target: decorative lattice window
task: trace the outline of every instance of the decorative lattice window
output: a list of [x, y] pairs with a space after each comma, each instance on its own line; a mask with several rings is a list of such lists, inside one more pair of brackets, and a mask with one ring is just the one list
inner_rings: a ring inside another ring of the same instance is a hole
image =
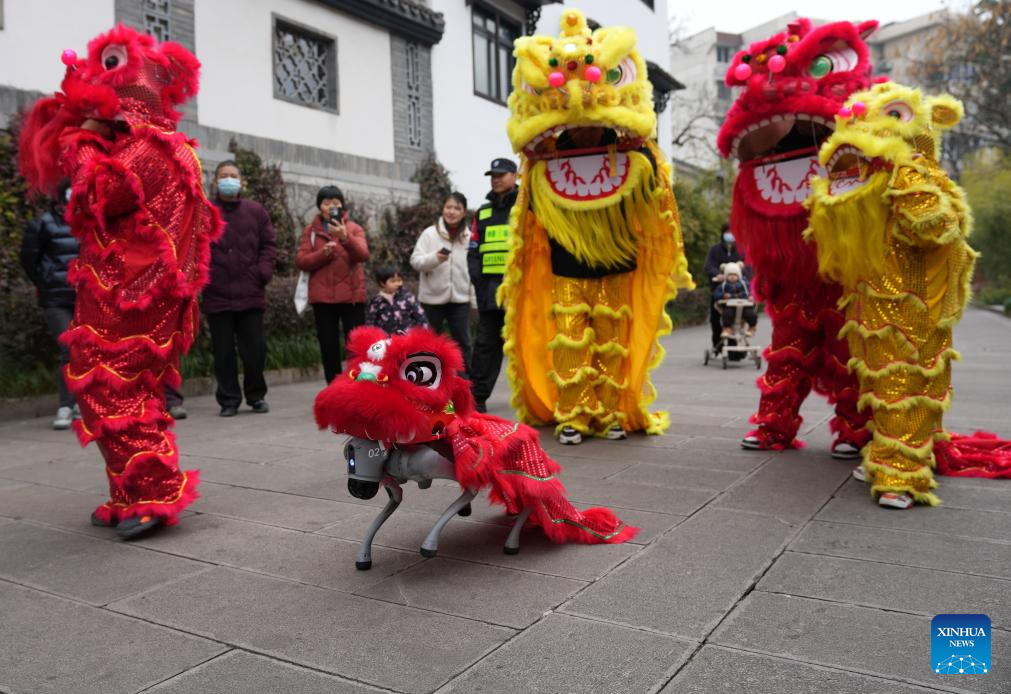
[[143, 16], [144, 30], [160, 42], [171, 40], [170, 21], [170, 0], [143, 0], [142, 8]]
[[408, 141], [410, 146], [420, 149], [423, 143], [421, 93], [422, 88], [421, 67], [418, 44], [414, 42], [408, 42], [406, 51], [407, 61], [407, 107]]
[[317, 33], [275, 16], [273, 40], [274, 70], [274, 94], [276, 98], [311, 107], [337, 112], [338, 106], [336, 55], [337, 48], [335, 39]]

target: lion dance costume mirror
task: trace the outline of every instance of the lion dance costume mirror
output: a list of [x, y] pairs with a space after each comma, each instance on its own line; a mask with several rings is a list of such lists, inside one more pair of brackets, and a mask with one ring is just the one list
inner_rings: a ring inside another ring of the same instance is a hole
[[203, 193], [201, 171], [192, 140], [174, 130], [181, 115], [174, 109], [197, 92], [199, 64], [192, 54], [174, 43], [157, 44], [151, 37], [120, 26], [90, 42], [85, 58], [68, 49], [62, 56], [67, 67], [61, 93], [40, 100], [30, 112], [21, 137], [20, 166], [32, 189], [52, 194], [61, 179], [70, 178], [71, 190], [67, 219], [80, 244], [80, 254], [69, 275], [77, 294], [74, 318], [61, 340], [71, 349], [65, 378], [80, 407], [81, 417], [74, 427], [83, 445], [95, 440], [105, 459], [111, 499], [97, 508], [91, 518], [96, 525], [114, 525], [125, 539], [159, 525], [171, 525], [197, 494], [197, 471], [180, 471], [178, 451], [163, 398], [163, 384], [179, 385], [179, 357], [191, 347], [199, 324], [197, 296], [206, 281], [210, 242], [220, 233], [220, 218]]
[[511, 215], [511, 247], [499, 300], [506, 310], [504, 334], [514, 405], [522, 421], [533, 424], [556, 423], [555, 433], [563, 443], [579, 443], [586, 434], [621, 439], [631, 430], [659, 434], [670, 424], [668, 414], [647, 410], [656, 395], [648, 374], [664, 355], [657, 339], [672, 328], [664, 307], [680, 287], [691, 287], [671, 179], [671, 168], [656, 144], [656, 118], [645, 63], [635, 48], [636, 34], [626, 27], [607, 27], [591, 32], [578, 9], [562, 12], [560, 36], [525, 36], [517, 40], [507, 135], [522, 161], [520, 193]]
[[803, 204], [810, 191], [809, 178], [821, 172], [817, 160], [818, 148], [831, 132], [834, 116], [851, 92], [870, 86], [871, 63], [865, 39], [877, 26], [877, 22], [836, 22], [814, 28], [807, 18], [789, 24], [787, 31], [753, 44], [736, 55], [727, 72], [726, 84], [742, 89], [718, 133], [717, 144], [722, 156], [736, 158], [740, 166], [733, 193], [731, 227], [754, 270], [754, 294], [764, 301], [772, 323], [772, 341], [765, 353], [768, 369], [757, 381], [761, 392], [759, 408], [752, 420], [758, 427], [743, 438], [742, 447], [753, 449], [781, 449], [799, 446], [800, 408], [811, 390], [826, 396], [836, 411], [829, 425], [836, 438], [831, 446], [834, 458], [856, 458], [868, 439], [867, 414], [857, 411], [858, 385], [855, 376], [846, 371], [849, 354], [845, 340], [837, 336], [844, 319], [836, 304], [841, 290], [836, 283], [819, 278], [815, 248], [801, 238], [808, 219]]

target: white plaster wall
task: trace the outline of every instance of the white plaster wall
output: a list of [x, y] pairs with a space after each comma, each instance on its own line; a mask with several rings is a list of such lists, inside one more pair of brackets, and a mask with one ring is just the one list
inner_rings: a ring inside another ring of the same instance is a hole
[[[199, 120], [202, 125], [336, 151], [386, 161], [394, 161], [390, 33], [308, 0], [216, 0], [195, 2], [195, 38], [197, 55], [203, 64], [199, 102]], [[319, 110], [273, 98], [272, 14], [336, 38], [340, 114]]]
[[[517, 161], [505, 132], [509, 108], [475, 95], [473, 89], [472, 22], [471, 7], [463, 0], [432, 0], [431, 8], [444, 14], [445, 30], [442, 40], [432, 50], [434, 136], [436, 153], [441, 163], [447, 168], [456, 187], [467, 196], [471, 207], [479, 206], [489, 190], [488, 179], [483, 174], [492, 158], [510, 156]], [[621, 24], [634, 28], [638, 34], [639, 48], [645, 58], [665, 67], [669, 64], [666, 0], [657, 0], [655, 12], [638, 0], [566, 0], [564, 4], [544, 6], [536, 33], [558, 35], [561, 12], [568, 6], [576, 7], [602, 25]], [[659, 133], [671, 133], [670, 117], [665, 112], [659, 120]], [[660, 137], [660, 146], [668, 152], [670, 137]], [[522, 20], [524, 15], [520, 12], [516, 17]]]
[[63, 49], [72, 48], [81, 55], [85, 54], [88, 40], [114, 27], [114, 0], [3, 0], [3, 28], [0, 32], [0, 85], [20, 89], [51, 93], [58, 90], [66, 69], [60, 60]]

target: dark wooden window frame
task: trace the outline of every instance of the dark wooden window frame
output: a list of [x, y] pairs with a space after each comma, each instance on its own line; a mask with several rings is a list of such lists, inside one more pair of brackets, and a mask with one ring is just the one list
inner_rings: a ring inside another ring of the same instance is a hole
[[[471, 23], [471, 45], [473, 66], [472, 75], [472, 85], [474, 95], [505, 107], [511, 88], [511, 84], [499, 85], [498, 83], [501, 73], [499, 62], [499, 46], [506, 46], [499, 41], [500, 26], [504, 23], [510, 25], [514, 30], [517, 38], [522, 35], [523, 27], [523, 22], [487, 4], [474, 2], [472, 6]], [[478, 61], [474, 46], [474, 35], [478, 30], [474, 20], [474, 13], [480, 13], [495, 18], [495, 36], [487, 37], [487, 33], [482, 27], [482, 34], [491, 40], [496, 49], [494, 53], [493, 76], [501, 98], [496, 98], [495, 94], [484, 94], [477, 89], [476, 76]], [[512, 56], [513, 45], [509, 45], [507, 54], [511, 63], [515, 62]], [[513, 70], [509, 69], [509, 76]]]

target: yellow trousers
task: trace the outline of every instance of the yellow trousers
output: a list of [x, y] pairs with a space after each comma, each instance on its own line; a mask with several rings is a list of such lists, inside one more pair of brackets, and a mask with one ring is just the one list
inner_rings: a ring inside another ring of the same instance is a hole
[[623, 390], [627, 387], [626, 369], [631, 315], [629, 300], [631, 289], [631, 272], [590, 279], [554, 277], [554, 302], [551, 309], [558, 334], [548, 343], [554, 369], [549, 375], [558, 389], [558, 400], [555, 406], [556, 433], [564, 426], [569, 426], [584, 434], [602, 434], [613, 427], [622, 425], [625, 415], [620, 411], [619, 402]]

